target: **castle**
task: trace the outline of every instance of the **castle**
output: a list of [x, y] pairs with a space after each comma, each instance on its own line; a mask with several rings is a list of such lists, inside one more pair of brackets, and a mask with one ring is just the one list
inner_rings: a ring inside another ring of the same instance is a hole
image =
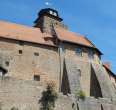
[[59, 14], [55, 9], [47, 8], [42, 10], [38, 13], [38, 17], [35, 21], [33, 27], [30, 27], [13, 23], [6, 22], [4, 21], [0, 21], [0, 73], [1, 79], [0, 88], [0, 101], [4, 103], [9, 106], [16, 103], [24, 103], [26, 102], [36, 104], [39, 91], [40, 95], [47, 82], [51, 80], [55, 82], [56, 84], [57, 91], [65, 95], [72, 94], [79, 90], [83, 90], [86, 95], [86, 97], [105, 98], [113, 100], [116, 100], [116, 76], [111, 70], [107, 64], [102, 64], [101, 59], [102, 52], [88, 39], [82, 35], [74, 33], [69, 31], [67, 26], [62, 23], [63, 18], [60, 18]]

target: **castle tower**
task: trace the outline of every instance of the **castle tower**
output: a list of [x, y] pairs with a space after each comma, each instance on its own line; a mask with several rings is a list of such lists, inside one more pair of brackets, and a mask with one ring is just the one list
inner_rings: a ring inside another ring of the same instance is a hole
[[63, 19], [59, 17], [58, 11], [55, 10], [50, 8], [44, 8], [46, 9], [42, 9], [38, 14], [38, 18], [34, 21], [35, 26], [34, 24], [34, 27], [40, 28], [42, 32], [44, 32], [51, 33], [51, 29], [54, 27], [59, 26], [63, 28], [67, 29], [67, 26], [66, 26], [62, 23]]

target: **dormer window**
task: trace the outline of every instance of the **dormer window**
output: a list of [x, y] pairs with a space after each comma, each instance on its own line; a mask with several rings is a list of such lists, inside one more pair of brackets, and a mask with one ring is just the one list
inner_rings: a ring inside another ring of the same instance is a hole
[[80, 48], [76, 48], [75, 51], [76, 55], [81, 56], [82, 56], [82, 49]]

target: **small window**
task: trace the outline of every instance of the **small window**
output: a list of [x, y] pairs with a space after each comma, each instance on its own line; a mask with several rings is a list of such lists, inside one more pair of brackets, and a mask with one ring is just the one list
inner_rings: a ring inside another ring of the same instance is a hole
[[53, 11], [50, 10], [50, 14], [53, 14]]
[[94, 59], [94, 52], [91, 50], [88, 51], [88, 56], [90, 59]]
[[35, 56], [39, 56], [39, 53], [35, 52], [34, 54]]
[[19, 50], [19, 54], [22, 54], [22, 50]]
[[34, 80], [36, 81], [40, 81], [40, 75], [34, 75]]
[[5, 62], [6, 66], [9, 66], [9, 61], [7, 61]]
[[77, 48], [76, 47], [75, 52], [78, 56], [82, 56], [82, 49], [81, 48]]
[[54, 12], [54, 16], [57, 16], [57, 14], [58, 13]]

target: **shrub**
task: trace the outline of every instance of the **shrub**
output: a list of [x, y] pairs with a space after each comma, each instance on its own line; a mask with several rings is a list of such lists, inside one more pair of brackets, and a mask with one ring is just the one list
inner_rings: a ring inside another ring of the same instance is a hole
[[85, 100], [86, 95], [85, 92], [84, 92], [81, 90], [80, 90], [76, 92], [76, 96], [81, 99], [84, 100]]
[[13, 106], [11, 109], [12, 110], [18, 110], [18, 108]]
[[58, 97], [57, 92], [55, 90], [55, 84], [52, 83], [54, 82], [51, 82], [47, 84], [46, 90], [42, 92], [42, 96], [40, 100], [39, 99], [39, 103], [41, 103], [41, 108], [39, 109], [44, 110], [53, 110], [55, 106], [55, 102]]
[[0, 110], [2, 110], [2, 102], [0, 102]]

